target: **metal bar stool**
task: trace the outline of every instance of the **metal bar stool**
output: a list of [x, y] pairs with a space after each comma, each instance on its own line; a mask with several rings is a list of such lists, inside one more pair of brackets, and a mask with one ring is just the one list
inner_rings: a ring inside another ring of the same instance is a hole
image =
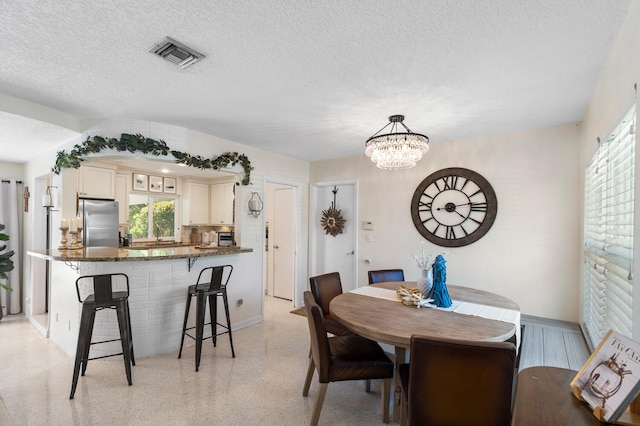
[[[184, 337], [187, 336], [195, 340], [196, 344], [195, 359], [196, 372], [198, 371], [201, 358], [202, 341], [211, 338], [215, 347], [217, 343], [217, 336], [224, 334], [229, 334], [229, 338], [232, 354], [235, 359], [235, 354], [233, 344], [228, 302], [226, 287], [233, 270], [231, 265], [220, 266], [208, 267], [201, 270], [198, 277], [197, 283], [188, 287], [188, 292], [183, 327], [181, 343], [178, 358], [181, 358], [184, 341]], [[224, 304], [226, 319], [226, 325], [217, 322], [217, 296], [222, 297]], [[194, 327], [187, 328], [191, 300], [195, 296], [197, 301], [196, 310], [196, 323]], [[205, 319], [207, 300], [209, 300], [210, 319], [210, 323], [204, 323]], [[211, 336], [203, 338], [203, 332], [206, 325], [211, 325]], [[209, 282], [201, 280], [203, 276], [210, 272]], [[197, 331], [195, 336], [190, 335], [187, 331], [194, 329]], [[217, 333], [217, 326], [221, 326], [225, 331]]]
[[[79, 373], [84, 377], [88, 360], [100, 359], [115, 356], [123, 355], [128, 386], [132, 386], [131, 371], [131, 365], [135, 365], [128, 298], [129, 294], [129, 281], [126, 274], [117, 273], [115, 274], [107, 274], [84, 276], [76, 279], [76, 288], [79, 302], [82, 303], [82, 312], [74, 368], [70, 399], [74, 399]], [[96, 312], [104, 309], [115, 309], [117, 314], [120, 338], [115, 339], [92, 342], [93, 329]], [[98, 344], [117, 341], [121, 342], [122, 352], [108, 355], [89, 358], [90, 346]]]

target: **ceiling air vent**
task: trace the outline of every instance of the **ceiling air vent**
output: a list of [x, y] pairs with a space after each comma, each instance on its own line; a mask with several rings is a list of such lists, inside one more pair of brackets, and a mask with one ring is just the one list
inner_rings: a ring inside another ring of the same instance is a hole
[[166, 38], [149, 49], [149, 52], [153, 53], [175, 64], [178, 68], [183, 69], [204, 58], [204, 55], [168, 37]]

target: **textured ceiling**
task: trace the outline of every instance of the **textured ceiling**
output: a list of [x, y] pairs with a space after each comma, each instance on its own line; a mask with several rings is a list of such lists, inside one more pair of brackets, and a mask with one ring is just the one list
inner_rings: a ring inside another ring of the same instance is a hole
[[[431, 144], [581, 121], [631, 2], [627, 0], [438, 0], [326, 0], [212, 1], [198, 0], [63, 0], [0, 0], [0, 93], [60, 111], [78, 119], [127, 118], [156, 121], [186, 127], [248, 145], [310, 161], [364, 154], [364, 141], [386, 124], [388, 115], [404, 113], [409, 129], [430, 136]], [[53, 129], [49, 138], [41, 136], [42, 124], [33, 127], [17, 119], [0, 112], [0, 161], [27, 161], [42, 143], [49, 149], [69, 138], [63, 129]], [[184, 71], [146, 51], [167, 35], [206, 55], [205, 59]], [[24, 142], [28, 150], [11, 151]]]

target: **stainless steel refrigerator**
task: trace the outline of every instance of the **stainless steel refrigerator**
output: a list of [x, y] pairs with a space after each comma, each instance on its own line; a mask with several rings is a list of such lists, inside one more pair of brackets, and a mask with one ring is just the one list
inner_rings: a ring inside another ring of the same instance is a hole
[[84, 247], [119, 247], [119, 210], [117, 201], [110, 201], [94, 199], [79, 199], [79, 215], [83, 220], [83, 224], [84, 228], [82, 233]]

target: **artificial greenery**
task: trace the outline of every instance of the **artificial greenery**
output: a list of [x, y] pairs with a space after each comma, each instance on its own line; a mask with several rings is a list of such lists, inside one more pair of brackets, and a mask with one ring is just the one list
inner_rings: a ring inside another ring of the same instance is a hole
[[70, 152], [58, 151], [55, 164], [51, 171], [55, 174], [59, 174], [63, 168], [79, 168], [87, 155], [99, 152], [106, 149], [110, 149], [122, 152], [140, 152], [157, 156], [166, 156], [170, 153], [176, 158], [176, 162], [201, 169], [208, 169], [219, 170], [230, 165], [234, 166], [239, 163], [244, 170], [243, 185], [248, 185], [250, 181], [250, 174], [253, 169], [247, 156], [236, 152], [226, 152], [216, 157], [210, 158], [204, 158], [199, 155], [195, 156], [179, 151], [171, 150], [163, 140], [156, 140], [137, 134], [122, 134], [120, 139], [114, 138], [106, 138], [99, 136], [88, 137], [82, 144], [76, 144]]
[[[14, 264], [10, 258], [14, 255], [14, 251], [9, 251], [5, 253], [1, 253], [6, 249], [6, 244], [0, 244], [0, 279], [8, 279], [7, 273], [14, 269]], [[6, 233], [0, 232], [0, 241], [8, 241], [9, 237]], [[0, 283], [0, 287], [8, 291], [12, 291], [12, 288], [4, 284]], [[2, 231], [5, 229], [5, 225], [0, 224], [0, 231]]]

